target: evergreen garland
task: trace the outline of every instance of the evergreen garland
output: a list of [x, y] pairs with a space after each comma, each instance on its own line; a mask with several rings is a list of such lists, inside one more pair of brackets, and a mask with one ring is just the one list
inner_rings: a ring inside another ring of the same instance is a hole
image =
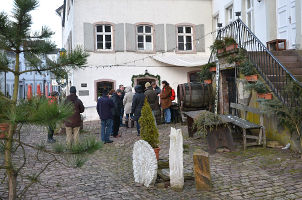
[[141, 131], [140, 132], [142, 139], [148, 142], [153, 148], [157, 148], [159, 143], [159, 135], [158, 131], [156, 127], [154, 118], [152, 114], [152, 110], [147, 100], [147, 98], [145, 98], [144, 105], [142, 108], [141, 112], [141, 116], [139, 120], [139, 123], [141, 127]]

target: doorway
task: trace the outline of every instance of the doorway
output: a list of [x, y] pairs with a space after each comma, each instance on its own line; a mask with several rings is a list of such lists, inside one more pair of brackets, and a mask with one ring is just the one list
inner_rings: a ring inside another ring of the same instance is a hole
[[281, 39], [286, 39], [287, 43], [287, 48], [290, 49], [295, 49], [296, 47], [296, 0], [278, 0], [277, 3], [277, 18], [278, 38]]
[[108, 92], [113, 89], [114, 89], [114, 85], [115, 85], [113, 81], [100, 81], [96, 83], [96, 95], [97, 99], [102, 96], [102, 95], [104, 91], [105, 90], [109, 91]]
[[148, 81], [150, 84], [154, 81], [157, 81], [155, 79], [147, 78], [139, 78], [141, 79], [137, 79], [137, 85], [141, 85], [143, 89], [144, 92], [146, 88], [145, 89], [145, 85]]

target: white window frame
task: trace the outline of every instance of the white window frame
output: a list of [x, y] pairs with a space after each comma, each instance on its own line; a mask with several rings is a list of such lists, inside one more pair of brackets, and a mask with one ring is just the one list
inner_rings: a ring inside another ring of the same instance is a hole
[[[194, 27], [191, 25], [178, 25], [177, 28], [177, 50], [181, 52], [190, 52], [194, 51]], [[183, 42], [181, 43], [184, 43], [184, 49], [182, 50], [179, 49], [179, 36], [182, 36], [183, 38]], [[190, 43], [188, 42], [187, 41], [187, 36], [191, 36], [191, 49], [187, 50], [187, 43]], [[191, 29], [191, 33], [186, 33], [185, 29], [188, 27], [192, 28]], [[183, 33], [179, 33], [178, 30], [181, 26], [183, 29]]]
[[[136, 34], [137, 32], [136, 41], [136, 45], [137, 51], [152, 52], [154, 51], [154, 39], [153, 35], [154, 31], [153, 29], [154, 29], [153, 25], [149, 24], [137, 24], [136, 27]], [[143, 26], [143, 32], [141, 33], [138, 32], [138, 27], [141, 27], [139, 26]], [[151, 32], [149, 33], [146, 32], [146, 27], [151, 27]], [[138, 36], [143, 36], [143, 42], [139, 42], [138, 38], [140, 37]], [[149, 36], [151, 37], [151, 41], [152, 42], [147, 42], [147, 39], [146, 41], [147, 36]], [[139, 48], [139, 43], [143, 43], [143, 48]], [[147, 49], [147, 45], [149, 45], [151, 44], [151, 48], [152, 49]]]
[[226, 8], [227, 18], [227, 24], [229, 24], [233, 22], [234, 20], [234, 13], [233, 4], [231, 5]]
[[[111, 24], [96, 24], [95, 27], [95, 47], [96, 51], [113, 51], [113, 25]], [[98, 49], [98, 43], [99, 43], [97, 39], [99, 35], [100, 36], [104, 37], [103, 38], [103, 49]], [[109, 35], [111, 36], [111, 45], [110, 49], [106, 49], [106, 36]], [[106, 26], [110, 26], [110, 32], [105, 32], [105, 28]], [[98, 26], [102, 26], [102, 32], [98, 32], [97, 29]]]
[[[254, 9], [253, 0], [247, 0], [246, 1], [246, 23], [249, 28], [253, 31], [254, 27], [253, 29], [254, 25], [254, 11], [253, 13]], [[249, 13], [251, 18], [250, 21], [250, 25], [249, 22]], [[248, 7], [248, 1], [250, 2], [250, 7]]]

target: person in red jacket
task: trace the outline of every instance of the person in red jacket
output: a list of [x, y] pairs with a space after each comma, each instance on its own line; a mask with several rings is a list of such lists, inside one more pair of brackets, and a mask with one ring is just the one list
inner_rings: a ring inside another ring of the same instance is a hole
[[170, 108], [172, 104], [171, 97], [172, 93], [172, 89], [167, 81], [162, 81], [162, 85], [163, 87], [160, 94], [160, 103], [162, 108], [164, 112], [165, 119], [165, 123], [170, 124], [171, 122], [171, 113]]
[[[53, 138], [54, 132], [54, 130], [56, 125], [49, 125], [48, 128], [48, 137], [47, 142], [50, 143], [54, 143], [57, 141]], [[53, 92], [52, 92], [50, 96], [46, 98], [48, 98], [48, 103], [50, 104], [57, 103], [58, 98], [57, 98], [59, 94], [57, 94], [59, 93], [55, 91]]]

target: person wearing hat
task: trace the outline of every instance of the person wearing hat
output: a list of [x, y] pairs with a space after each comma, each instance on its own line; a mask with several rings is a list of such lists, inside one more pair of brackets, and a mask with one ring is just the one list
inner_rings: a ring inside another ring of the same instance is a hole
[[[47, 142], [50, 143], [55, 143], [56, 141], [53, 137], [55, 128], [56, 126], [56, 124], [49, 124], [48, 127], [48, 135]], [[48, 98], [48, 103], [49, 105], [54, 104], [56, 104], [58, 99], [57, 98], [59, 95], [59, 93], [55, 91], [53, 91]]]
[[107, 90], [104, 90], [101, 98], [98, 99], [97, 106], [97, 111], [101, 120], [101, 139], [105, 144], [108, 143], [112, 143], [113, 141], [109, 139], [112, 132], [113, 121], [112, 110], [114, 108], [114, 104], [112, 99], [109, 98], [109, 94]]
[[74, 106], [74, 114], [65, 121], [66, 131], [66, 140], [67, 146], [69, 146], [73, 143], [78, 143], [78, 139], [80, 130], [81, 122], [81, 117], [80, 113], [83, 113], [85, 108], [81, 100], [77, 97], [76, 92], [76, 87], [74, 86], [73, 85], [70, 89], [70, 95], [67, 96], [66, 102], [69, 102], [73, 104]]
[[155, 116], [157, 116], [160, 112], [159, 102], [159, 98], [155, 89], [154, 91], [150, 83], [148, 81], [145, 85], [146, 91], [145, 89], [145, 93], [144, 93], [146, 98], [147, 98], [148, 103], [149, 103], [152, 110], [152, 113], [155, 120], [155, 124], [156, 123], [156, 119]]

